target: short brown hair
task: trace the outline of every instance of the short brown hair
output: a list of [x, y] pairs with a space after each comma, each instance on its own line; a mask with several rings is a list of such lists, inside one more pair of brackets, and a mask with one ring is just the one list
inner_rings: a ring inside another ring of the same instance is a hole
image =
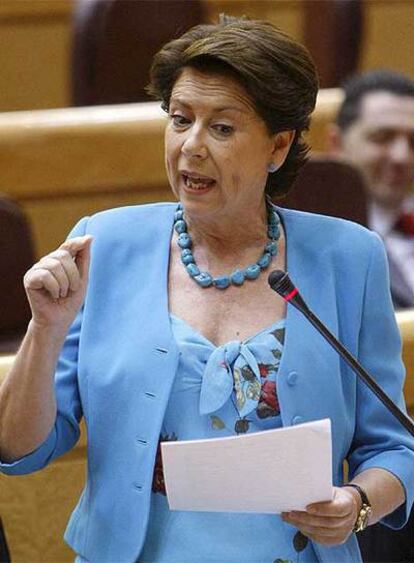
[[221, 16], [219, 24], [198, 25], [167, 44], [155, 55], [150, 74], [150, 83], [147, 89], [152, 96], [161, 100], [164, 109], [168, 110], [172, 89], [184, 67], [194, 67], [201, 70], [232, 75], [246, 90], [259, 114], [266, 124], [270, 134], [288, 130], [297, 130], [287, 160], [276, 173], [269, 174], [265, 192], [272, 197], [283, 196], [288, 192], [305, 160], [308, 148], [301, 135], [309, 128], [310, 116], [315, 107], [318, 84], [317, 73], [312, 59], [305, 47], [268, 22]]
[[414, 80], [407, 75], [387, 69], [379, 69], [355, 75], [346, 81], [342, 86], [345, 96], [336, 118], [336, 123], [342, 132], [346, 132], [351, 126], [356, 121], [361, 118], [361, 108], [363, 99], [369, 94], [381, 92], [386, 92], [396, 96], [409, 97], [414, 97]]

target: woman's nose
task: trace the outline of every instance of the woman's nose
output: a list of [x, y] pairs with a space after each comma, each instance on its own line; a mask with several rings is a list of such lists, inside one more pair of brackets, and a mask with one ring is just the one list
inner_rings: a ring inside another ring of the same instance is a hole
[[207, 149], [205, 141], [205, 137], [202, 128], [197, 126], [198, 125], [194, 125], [186, 132], [186, 136], [181, 149], [182, 153], [188, 158], [197, 158], [201, 159], [207, 157]]

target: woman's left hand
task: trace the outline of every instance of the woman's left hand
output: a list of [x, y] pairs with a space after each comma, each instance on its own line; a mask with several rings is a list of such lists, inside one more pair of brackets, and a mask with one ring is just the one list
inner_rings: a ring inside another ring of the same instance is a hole
[[326, 545], [342, 544], [346, 541], [352, 532], [359, 512], [359, 502], [357, 497], [352, 489], [346, 487], [342, 488], [334, 487], [334, 493], [333, 500], [328, 502], [315, 503], [307, 506], [306, 511], [293, 511], [281, 514], [283, 520], [299, 529], [305, 536], [318, 543]]

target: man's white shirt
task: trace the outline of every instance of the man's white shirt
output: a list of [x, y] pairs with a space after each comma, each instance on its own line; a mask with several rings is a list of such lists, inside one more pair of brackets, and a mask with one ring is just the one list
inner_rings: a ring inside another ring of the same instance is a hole
[[409, 198], [404, 203], [403, 209], [398, 211], [385, 209], [372, 202], [369, 207], [368, 212], [368, 220], [369, 228], [378, 233], [384, 241], [388, 254], [414, 294], [414, 235], [409, 235], [401, 233], [395, 230], [394, 227], [400, 215], [405, 212], [414, 212], [414, 198]]

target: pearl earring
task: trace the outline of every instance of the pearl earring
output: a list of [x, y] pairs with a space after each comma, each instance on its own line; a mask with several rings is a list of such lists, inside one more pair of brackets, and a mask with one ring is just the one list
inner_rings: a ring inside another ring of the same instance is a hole
[[269, 173], [273, 173], [277, 171], [278, 167], [275, 163], [274, 163], [273, 162], [268, 165], [267, 170]]

